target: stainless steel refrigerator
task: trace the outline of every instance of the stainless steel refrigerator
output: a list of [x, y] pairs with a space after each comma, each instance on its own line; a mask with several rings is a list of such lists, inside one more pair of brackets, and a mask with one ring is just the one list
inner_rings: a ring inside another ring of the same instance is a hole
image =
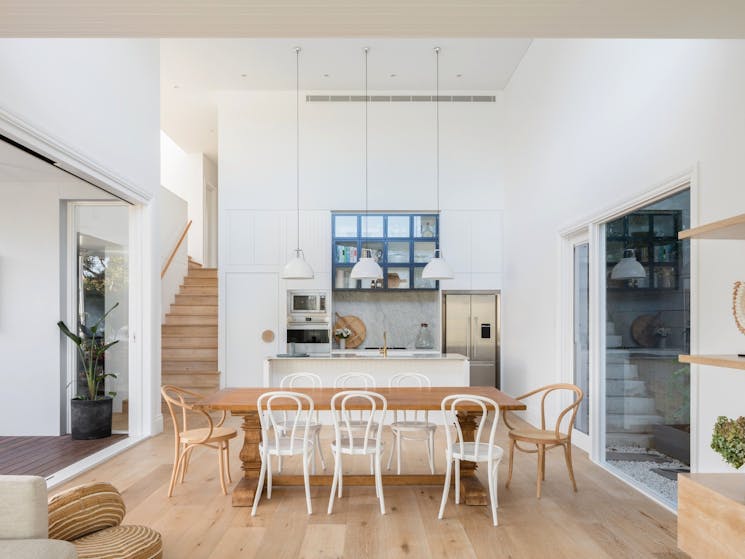
[[491, 386], [500, 387], [499, 301], [499, 292], [449, 292], [445, 291], [442, 298], [443, 304], [443, 351], [447, 353], [456, 353], [464, 355], [470, 360], [470, 386]]

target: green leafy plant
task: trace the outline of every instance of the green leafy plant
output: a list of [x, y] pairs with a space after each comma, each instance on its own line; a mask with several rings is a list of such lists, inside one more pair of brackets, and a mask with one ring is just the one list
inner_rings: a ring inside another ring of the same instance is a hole
[[[57, 324], [63, 334], [69, 338], [77, 347], [87, 385], [87, 394], [78, 394], [77, 399], [94, 400], [102, 399], [106, 396], [98, 396], [99, 386], [104, 382], [106, 377], [116, 378], [115, 374], [105, 372], [102, 361], [106, 351], [120, 340], [115, 340], [108, 343], [99, 335], [99, 329], [106, 318], [120, 303], [116, 303], [92, 326], [87, 328], [85, 324], [80, 324], [80, 335], [76, 335], [67, 327], [63, 321], [59, 321]], [[116, 393], [110, 392], [109, 396], [113, 397]]]
[[736, 419], [731, 419], [724, 416], [719, 416], [715, 424], [711, 444], [711, 448], [721, 455], [727, 463], [738, 469], [745, 464], [745, 417], [740, 416]]

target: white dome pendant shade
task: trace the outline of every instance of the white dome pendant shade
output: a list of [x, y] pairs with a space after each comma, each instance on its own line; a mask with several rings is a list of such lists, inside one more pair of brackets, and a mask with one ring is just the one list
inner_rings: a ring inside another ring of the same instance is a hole
[[[435, 249], [433, 257], [422, 271], [422, 279], [431, 280], [454, 279], [454, 274], [451, 268], [442, 257], [440, 249]], [[439, 58], [440, 48], [436, 46], [434, 50], [436, 57], [436, 95], [435, 99], [436, 117], [436, 180], [437, 210], [438, 216], [440, 211], [439, 194], [439, 181], [440, 139], [439, 104], [440, 99], [439, 92]]]
[[[375, 259], [370, 256], [362, 256], [352, 269], [350, 277], [353, 279], [358, 279], [362, 280], [367, 279], [373, 280], [382, 279], [383, 275], [381, 266], [377, 263]], [[363, 254], [370, 252], [370, 249], [363, 249]]]
[[[365, 206], [365, 219], [364, 224], [368, 223], [367, 213], [368, 209], [368, 108], [369, 101], [368, 90], [367, 61], [369, 48], [365, 47], [363, 51], [364, 98], [363, 115], [364, 166], [363, 173], [364, 180], [363, 184], [364, 188]], [[354, 266], [351, 271], [350, 278], [357, 280], [373, 280], [382, 279], [383, 275], [382, 268], [372, 256], [372, 249], [362, 249], [362, 256]]]
[[300, 211], [299, 207], [300, 179], [300, 118], [299, 114], [300, 100], [299, 75], [299, 59], [300, 47], [295, 47], [296, 59], [296, 166], [296, 200], [297, 222], [297, 247], [294, 251], [296, 256], [288, 262], [284, 267], [281, 274], [281, 279], [314, 279], [314, 273], [312, 268], [305, 259], [303, 250], [300, 247]]
[[434, 256], [424, 268], [422, 272], [422, 279], [433, 280], [450, 279], [454, 278], [454, 274], [451, 268], [444, 259], [440, 255], [440, 249], [436, 249], [434, 255]]
[[287, 263], [284, 267], [281, 275], [282, 279], [312, 279], [314, 276], [314, 272], [311, 266], [305, 261], [303, 250], [298, 248], [299, 249], [295, 249], [296, 256]]
[[615, 265], [611, 272], [611, 280], [621, 280], [646, 278], [646, 272], [641, 264], [636, 260], [634, 249], [625, 249], [622, 260]]

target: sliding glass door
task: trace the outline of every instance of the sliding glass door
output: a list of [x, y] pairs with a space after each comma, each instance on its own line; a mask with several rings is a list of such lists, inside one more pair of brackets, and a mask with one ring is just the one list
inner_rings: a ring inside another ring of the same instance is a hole
[[[129, 220], [130, 205], [124, 203], [112, 202], [77, 202], [69, 204], [71, 233], [68, 237], [72, 246], [68, 252], [70, 259], [71, 289], [69, 295], [71, 299], [69, 323], [77, 323], [80, 330], [91, 336], [90, 327], [102, 320], [95, 335], [107, 343], [117, 341], [106, 353], [100, 365], [104, 373], [117, 376], [106, 377], [105, 385], [99, 388], [100, 393], [113, 395], [113, 431], [128, 432], [129, 376]], [[69, 369], [76, 374], [68, 373], [71, 397], [86, 390], [82, 366], [77, 354], [69, 356]], [[105, 319], [100, 319], [111, 310]]]
[[690, 460], [690, 393], [689, 366], [678, 363], [678, 354], [689, 352], [690, 298], [690, 243], [678, 241], [677, 233], [690, 225], [690, 191], [686, 189], [664, 199], [633, 210], [606, 223], [604, 227], [605, 261], [602, 265], [605, 278], [604, 301], [606, 329], [604, 348], [605, 373], [604, 384], [604, 447], [606, 464], [634, 484], [675, 507], [677, 500], [677, 474], [687, 470]]

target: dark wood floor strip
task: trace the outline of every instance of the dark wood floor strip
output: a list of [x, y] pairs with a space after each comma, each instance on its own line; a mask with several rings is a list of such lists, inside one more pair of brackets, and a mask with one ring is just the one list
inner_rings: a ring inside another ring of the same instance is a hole
[[47, 476], [66, 467], [126, 438], [127, 434], [115, 434], [107, 438], [87, 441], [73, 440], [69, 435], [57, 437], [0, 437], [0, 474], [7, 475], [34, 475]]

